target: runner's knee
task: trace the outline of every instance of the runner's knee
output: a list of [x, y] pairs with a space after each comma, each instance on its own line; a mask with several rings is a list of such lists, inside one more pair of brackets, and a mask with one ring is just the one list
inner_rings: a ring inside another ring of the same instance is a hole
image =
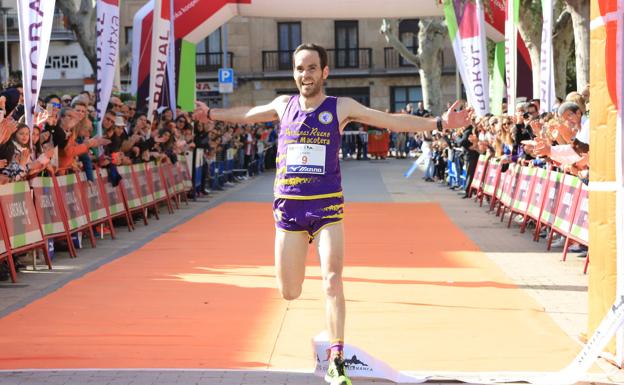
[[342, 275], [335, 272], [329, 272], [324, 274], [323, 279], [323, 284], [326, 295], [333, 297], [338, 295], [342, 293]]
[[297, 286], [280, 287], [280, 292], [282, 296], [285, 300], [291, 301], [296, 299], [300, 296], [302, 291], [302, 287], [300, 286], [301, 285]]

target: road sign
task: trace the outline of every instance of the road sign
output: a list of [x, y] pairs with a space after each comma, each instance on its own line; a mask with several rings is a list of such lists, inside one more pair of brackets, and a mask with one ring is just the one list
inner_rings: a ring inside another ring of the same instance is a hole
[[220, 93], [233, 93], [234, 77], [234, 73], [233, 69], [229, 68], [221, 68], [218, 70], [219, 90]]

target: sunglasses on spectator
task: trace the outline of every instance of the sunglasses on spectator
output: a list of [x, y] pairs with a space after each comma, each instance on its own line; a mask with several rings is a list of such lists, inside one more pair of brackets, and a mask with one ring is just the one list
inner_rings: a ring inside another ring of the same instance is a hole
[[62, 107], [61, 103], [51, 102], [50, 105], [51, 103], [53, 107], [59, 109]]

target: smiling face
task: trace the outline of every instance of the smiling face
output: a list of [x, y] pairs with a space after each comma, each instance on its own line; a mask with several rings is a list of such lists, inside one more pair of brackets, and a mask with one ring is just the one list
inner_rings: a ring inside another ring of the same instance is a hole
[[296, 53], [294, 57], [294, 79], [301, 95], [307, 98], [310, 98], [318, 95], [322, 90], [324, 80], [328, 77], [329, 71], [328, 67], [322, 68], [321, 67], [319, 54], [316, 51], [304, 49]]
[[24, 146], [28, 145], [30, 138], [29, 131], [30, 131], [28, 127], [22, 127], [16, 132], [15, 136], [17, 141], [20, 145]]

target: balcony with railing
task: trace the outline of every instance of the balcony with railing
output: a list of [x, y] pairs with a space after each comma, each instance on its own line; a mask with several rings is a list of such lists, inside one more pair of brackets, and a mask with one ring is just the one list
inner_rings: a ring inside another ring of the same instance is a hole
[[[386, 70], [396, 72], [416, 72], [417, 68], [411, 63], [401, 56], [397, 50], [392, 47], [384, 47], [384, 66]], [[445, 50], [440, 52], [442, 65], [442, 73], [455, 73], [456, 65], [452, 51], [450, 53]], [[410, 51], [416, 53], [417, 48], [413, 47], [405, 47]]]
[[[327, 49], [328, 59], [328, 65], [334, 70], [338, 70], [367, 71], [371, 69], [373, 65], [372, 60], [372, 48], [355, 48], [353, 49]], [[262, 67], [264, 72], [292, 71], [293, 67], [293, 50], [280, 50], [276, 51], [262, 51]]]
[[[75, 40], [74, 32], [69, 27], [65, 16], [61, 12], [56, 12], [53, 18], [51, 40]], [[7, 12], [6, 18], [7, 36], [9, 41], [19, 41], [19, 28], [18, 15], [16, 11]], [[0, 34], [2, 34], [4, 30], [5, 18], [0, 15]]]
[[[207, 53], [196, 53], [196, 68], [197, 72], [217, 72], [219, 68], [223, 68], [223, 52], [211, 52]], [[234, 68], [234, 56], [232, 52], [228, 52], [228, 56], [227, 63], [228, 68]]]

